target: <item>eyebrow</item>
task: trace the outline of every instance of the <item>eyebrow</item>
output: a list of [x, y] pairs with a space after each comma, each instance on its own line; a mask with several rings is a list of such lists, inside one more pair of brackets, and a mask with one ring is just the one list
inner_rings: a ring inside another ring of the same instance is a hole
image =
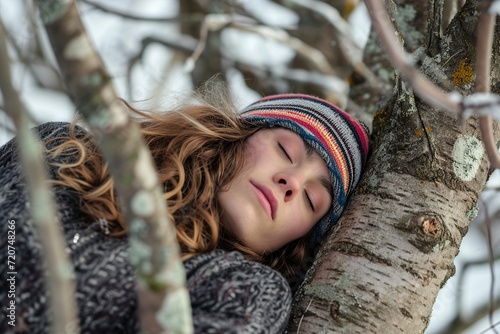
[[[325, 175], [320, 175], [319, 177], [318, 175], [318, 180], [322, 187], [324, 187], [330, 195], [333, 201], [333, 186], [332, 186], [330, 178], [323, 176]], [[303, 141], [305, 148], [306, 152], [306, 156], [308, 160], [314, 160], [314, 158], [313, 153], [316, 152], [314, 148], [308, 143], [304, 140]]]

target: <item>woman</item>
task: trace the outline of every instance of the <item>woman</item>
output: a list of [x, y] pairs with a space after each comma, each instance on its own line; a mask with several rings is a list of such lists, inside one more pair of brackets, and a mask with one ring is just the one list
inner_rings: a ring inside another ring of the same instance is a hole
[[[290, 279], [302, 272], [304, 259], [313, 252], [326, 232], [338, 219], [360, 177], [368, 152], [368, 136], [365, 128], [356, 120], [330, 103], [311, 96], [290, 94], [272, 96], [259, 100], [238, 114], [227, 108], [217, 108], [207, 105], [192, 105], [160, 114], [147, 114], [131, 108], [138, 116], [144, 138], [153, 155], [180, 246], [192, 305], [196, 333], [282, 333], [286, 327], [291, 307], [291, 290], [282, 273]], [[80, 127], [59, 123], [46, 123], [36, 129], [46, 149], [46, 158], [69, 254], [75, 269], [81, 333], [135, 333], [139, 329], [133, 271], [127, 260], [126, 226], [118, 206], [112, 180], [88, 133]], [[27, 211], [27, 197], [14, 140], [0, 149], [0, 216], [16, 220], [17, 272], [17, 331], [44, 333], [48, 331], [51, 315], [47, 312], [40, 247]], [[9, 331], [3, 312], [0, 316], [1, 332]], [[2, 235], [7, 235], [6, 224], [1, 224]], [[2, 266], [7, 262], [3, 251], [0, 259]], [[0, 243], [4, 250], [6, 237]], [[0, 300], [4, 306], [5, 293]]]

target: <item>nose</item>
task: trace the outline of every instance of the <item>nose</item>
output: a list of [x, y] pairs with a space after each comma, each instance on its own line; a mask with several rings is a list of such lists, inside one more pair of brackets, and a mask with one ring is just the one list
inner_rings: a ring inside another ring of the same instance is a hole
[[280, 173], [274, 176], [274, 180], [280, 189], [285, 202], [287, 202], [291, 200], [300, 192], [301, 184], [300, 178], [296, 175], [291, 173]]

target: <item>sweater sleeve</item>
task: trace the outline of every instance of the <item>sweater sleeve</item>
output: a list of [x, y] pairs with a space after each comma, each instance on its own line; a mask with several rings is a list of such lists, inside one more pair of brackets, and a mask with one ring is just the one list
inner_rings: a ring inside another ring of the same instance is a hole
[[216, 251], [209, 254], [198, 256], [190, 263], [185, 263], [188, 278], [187, 285], [190, 292], [193, 315], [193, 320], [196, 333], [283, 333], [287, 325], [291, 310], [292, 296], [288, 284], [281, 274], [267, 266], [244, 259], [243, 255], [237, 252], [226, 253], [222, 251]]

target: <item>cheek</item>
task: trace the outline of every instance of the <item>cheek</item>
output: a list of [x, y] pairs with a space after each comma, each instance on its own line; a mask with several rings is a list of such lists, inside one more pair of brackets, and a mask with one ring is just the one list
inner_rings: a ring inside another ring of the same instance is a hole
[[297, 232], [296, 239], [298, 239], [306, 235], [306, 234], [315, 226], [309, 223], [305, 223], [305, 224], [300, 225]]
[[244, 170], [248, 170], [250, 168], [254, 167], [259, 161], [260, 154], [258, 153], [261, 153], [258, 146], [253, 143], [249, 141], [245, 147], [243, 152], [244, 164]]
[[237, 196], [235, 196], [233, 188], [230, 188], [228, 191], [219, 193], [217, 195], [217, 199], [222, 210], [221, 224], [232, 233], [237, 233], [239, 229], [237, 224], [240, 218], [238, 214], [238, 210], [234, 210], [240, 206]]
[[302, 237], [306, 235], [310, 230], [314, 228], [317, 222], [310, 218], [311, 217], [306, 217], [304, 214], [296, 213], [291, 217], [295, 217], [295, 221], [293, 225], [291, 226], [290, 227], [288, 235], [291, 240], [290, 241], [301, 238]]
[[272, 138], [266, 135], [267, 134], [266, 130], [261, 130], [247, 139], [245, 145], [243, 153], [245, 161], [248, 161], [249, 165], [251, 163], [255, 165], [259, 160], [263, 160], [263, 156], [268, 155], [272, 144]]

